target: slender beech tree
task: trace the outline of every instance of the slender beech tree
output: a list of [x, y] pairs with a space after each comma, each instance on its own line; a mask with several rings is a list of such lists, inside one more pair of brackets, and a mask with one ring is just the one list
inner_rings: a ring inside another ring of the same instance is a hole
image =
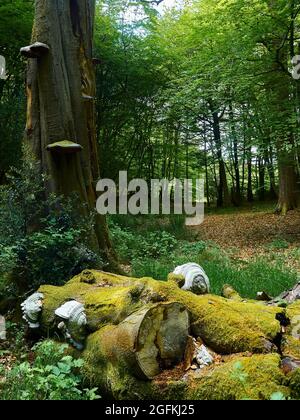
[[[49, 178], [46, 188], [48, 193], [67, 195], [76, 192], [88, 215], [95, 207], [96, 199], [95, 184], [99, 177], [99, 165], [96, 138], [94, 99], [96, 94], [93, 52], [93, 34], [95, 7], [95, 0], [35, 0], [35, 15], [31, 45], [21, 49], [22, 55], [28, 58], [27, 91], [27, 115], [26, 134], [27, 140], [41, 165], [41, 173], [47, 174]], [[91, 240], [91, 246], [109, 259], [111, 263], [115, 260], [108, 234], [105, 218], [98, 214]]]

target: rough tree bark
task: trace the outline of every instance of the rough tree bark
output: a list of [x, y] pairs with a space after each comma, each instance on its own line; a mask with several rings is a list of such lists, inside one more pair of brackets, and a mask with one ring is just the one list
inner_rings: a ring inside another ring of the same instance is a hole
[[[277, 150], [278, 156], [279, 178], [279, 195], [276, 212], [285, 215], [288, 211], [296, 209], [298, 207], [299, 199], [299, 190], [297, 184], [297, 168], [295, 152], [294, 129], [293, 125], [291, 124], [286, 133], [283, 133], [279, 125], [278, 131]], [[277, 79], [278, 85], [275, 97], [277, 101], [278, 119], [280, 121], [288, 121], [291, 117], [292, 108], [290, 101], [291, 86], [289, 77], [285, 74], [280, 74]], [[283, 63], [287, 62], [287, 54], [284, 48], [284, 51], [279, 58]]]
[[[35, 0], [35, 17], [31, 43], [43, 43], [22, 49], [21, 53], [28, 58], [27, 91], [27, 121], [26, 128], [27, 140], [41, 164], [41, 172], [48, 174], [47, 191], [65, 195], [76, 192], [81, 203], [86, 206], [86, 213], [95, 208], [96, 197], [95, 182], [99, 180], [99, 165], [96, 138], [94, 99], [96, 94], [95, 87], [95, 72], [93, 63], [92, 46], [95, 4], [95, 0]], [[94, 249], [103, 252], [112, 263], [114, 258], [104, 217], [98, 215], [90, 243]]]
[[[277, 115], [278, 124], [275, 126], [279, 173], [279, 197], [276, 212], [284, 215], [290, 210], [297, 209], [299, 202], [299, 193], [297, 183], [297, 169], [295, 153], [295, 143], [294, 138], [295, 128], [293, 123], [289, 122], [294, 111], [294, 108], [291, 102], [292, 85], [291, 81], [292, 79], [288, 69], [293, 47], [289, 52], [289, 44], [284, 42], [279, 37], [275, 38], [270, 42], [270, 47], [274, 55], [272, 69], [274, 75], [269, 83], [269, 87], [272, 99], [271, 103]], [[276, 2], [269, 0], [267, 3], [271, 13], [276, 9]], [[290, 44], [294, 43], [293, 23], [290, 28], [291, 32], [289, 34]], [[294, 7], [291, 3], [291, 15], [294, 16]], [[285, 127], [281, 126], [282, 122], [285, 122]]]
[[279, 198], [277, 207], [276, 212], [284, 215], [290, 210], [297, 209], [299, 200], [298, 195], [297, 181], [296, 166], [295, 157], [290, 155], [290, 153], [285, 154], [283, 151], [279, 151], [280, 156], [279, 169], [280, 178], [279, 189]]

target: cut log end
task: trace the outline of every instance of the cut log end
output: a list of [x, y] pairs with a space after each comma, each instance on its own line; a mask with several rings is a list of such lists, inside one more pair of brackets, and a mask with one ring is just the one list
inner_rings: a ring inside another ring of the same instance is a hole
[[[149, 318], [143, 320], [138, 338], [138, 349], [137, 356], [139, 363], [143, 370], [149, 378], [156, 376], [161, 370], [175, 365], [179, 362], [183, 360], [184, 355], [189, 332], [189, 316], [185, 307], [177, 303], [165, 305], [160, 305], [150, 311]], [[150, 355], [158, 354], [155, 358]], [[149, 324], [150, 318], [153, 324]]]
[[183, 360], [189, 333], [189, 314], [185, 307], [178, 303], [171, 303], [167, 304], [159, 304], [154, 306], [149, 309], [144, 309], [133, 314], [124, 320], [118, 327], [116, 332], [117, 340], [117, 346], [126, 343], [126, 348], [115, 348], [114, 350], [118, 356], [125, 357], [126, 365], [135, 372], [136, 376], [142, 379], [152, 379], [158, 375], [164, 369], [174, 366]]

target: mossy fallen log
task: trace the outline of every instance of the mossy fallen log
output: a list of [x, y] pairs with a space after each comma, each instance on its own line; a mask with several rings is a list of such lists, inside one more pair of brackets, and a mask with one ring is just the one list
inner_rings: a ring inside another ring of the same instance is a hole
[[[279, 314], [284, 314], [284, 309], [271, 306], [267, 306], [260, 302], [229, 300], [218, 296], [210, 295], [197, 296], [192, 293], [180, 289], [172, 276], [169, 282], [156, 281], [150, 278], [137, 279], [96, 271], [89, 271], [77, 276], [63, 287], [43, 286], [38, 291], [44, 294], [44, 306], [41, 323], [44, 330], [50, 331], [55, 329], [55, 309], [68, 300], [74, 299], [84, 304], [88, 321], [88, 332], [94, 332], [106, 325], [118, 324], [136, 310], [142, 308], [146, 305], [161, 302], [178, 302], [185, 306], [191, 315], [191, 328], [194, 336], [202, 338], [214, 351], [224, 354], [238, 353], [248, 351], [256, 353], [267, 353], [276, 350], [275, 343], [281, 332], [280, 322], [276, 319]], [[93, 277], [93, 281], [85, 279], [87, 275]]]
[[[198, 296], [180, 288], [183, 283], [181, 276], [170, 275], [168, 281], [164, 282], [146, 278], [138, 279], [90, 270], [76, 276], [63, 287], [43, 286], [38, 290], [43, 296], [43, 308], [40, 319], [40, 334], [56, 336], [60, 334], [55, 310], [72, 299], [84, 305], [86, 318], [84, 351], [79, 354], [85, 361], [85, 376], [92, 386], [98, 386], [104, 394], [119, 399], [223, 399], [268, 399], [275, 392], [287, 398], [292, 395], [289, 384], [292, 379], [288, 375], [293, 375], [293, 389], [297, 389], [297, 377], [294, 372], [286, 373], [281, 366], [281, 358], [291, 356], [291, 366], [298, 366], [292, 361], [298, 356], [299, 340], [295, 339], [290, 318], [300, 317], [300, 303], [294, 303], [286, 308], [277, 307], [264, 302], [245, 300], [237, 295], [229, 285], [223, 289], [227, 298], [211, 295]], [[204, 345], [211, 355], [212, 365], [204, 368], [201, 363], [197, 366], [193, 362], [186, 345], [196, 339], [199, 346]], [[186, 361], [185, 356], [192, 360]]]

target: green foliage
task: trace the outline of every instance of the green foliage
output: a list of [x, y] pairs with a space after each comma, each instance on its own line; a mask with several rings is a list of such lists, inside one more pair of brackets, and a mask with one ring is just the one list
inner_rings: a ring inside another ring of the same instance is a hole
[[26, 67], [26, 61], [21, 59], [19, 52], [20, 48], [26, 45], [30, 42], [33, 18], [33, 10], [34, 4], [33, 0], [1, 0], [0, 7], [0, 55], [4, 56], [6, 60], [6, 80], [0, 79], [0, 136], [1, 140], [0, 145], [0, 185], [5, 179], [5, 174], [11, 166], [18, 166], [21, 158], [21, 145], [25, 123], [26, 103], [24, 84], [24, 74]]
[[128, 261], [141, 258], [156, 258], [172, 254], [177, 244], [175, 237], [165, 231], [161, 231], [140, 233], [135, 233], [128, 229], [123, 229], [117, 225], [112, 224], [110, 230], [116, 249], [121, 259]]
[[290, 245], [286, 240], [280, 238], [275, 240], [271, 243], [270, 243], [268, 247], [272, 250], [279, 250], [288, 249]]
[[71, 356], [66, 354], [66, 350], [68, 346], [55, 344], [53, 341], [45, 341], [36, 345], [33, 349], [35, 353], [35, 359], [33, 363], [28, 362], [18, 363], [13, 366], [11, 370], [0, 373], [4, 374], [4, 379], [0, 386], [0, 400], [89, 400], [98, 399], [97, 389], [82, 389], [82, 379], [80, 372], [84, 362], [80, 359], [75, 359]]
[[[295, 3], [282, 0], [274, 2], [239, 0], [195, 0], [181, 3], [159, 17], [155, 10], [155, 2], [104, 0], [98, 3], [95, 38], [96, 50], [103, 63], [97, 70], [97, 83], [100, 94], [96, 105], [98, 113], [98, 137], [103, 159], [103, 174], [116, 180], [120, 169], [128, 170], [130, 177], [139, 177], [148, 181], [152, 178], [206, 178], [206, 197], [215, 203], [218, 192], [222, 160], [225, 160], [230, 203], [238, 205], [246, 196], [248, 186], [248, 200], [251, 201], [252, 191], [261, 201], [269, 197], [275, 201], [279, 174], [278, 162], [288, 160], [293, 166], [299, 141], [297, 83], [290, 75], [292, 56], [296, 54], [299, 35], [299, 16]], [[216, 138], [213, 125], [216, 114], [220, 121], [220, 139]], [[247, 178], [251, 169], [253, 176], [250, 187]], [[237, 170], [241, 179], [237, 186]]]
[[244, 266], [240, 267], [226, 261], [221, 261], [216, 264], [215, 261], [202, 262], [203, 266], [211, 280], [213, 292], [220, 294], [224, 284], [231, 284], [240, 295], [255, 299], [257, 291], [265, 291], [270, 295], [275, 297], [284, 291], [292, 287], [297, 281], [297, 274], [278, 261], [269, 262], [264, 259], [260, 258]]
[[33, 0], [15, 0], [12, 2], [9, 0], [1, 0], [0, 11], [0, 33], [1, 47], [4, 48], [4, 47], [8, 48], [15, 44], [20, 47], [19, 40], [29, 40], [31, 32], [32, 25], [33, 11]]
[[37, 288], [42, 284], [49, 284], [58, 285], [63, 284], [66, 280], [75, 275], [88, 268], [100, 267], [102, 263], [99, 257], [92, 251], [80, 243], [82, 235], [80, 230], [70, 229], [66, 231], [62, 229], [56, 229], [50, 227], [41, 232], [34, 233], [21, 240], [17, 245], [13, 247], [16, 263], [14, 269], [14, 274], [20, 278], [30, 279], [30, 287]]
[[203, 241], [200, 241], [196, 242], [182, 242], [180, 245], [180, 251], [181, 251], [183, 255], [189, 255], [194, 254], [198, 255], [205, 251], [208, 247], [209, 245], [207, 242]]
[[293, 286], [297, 281], [297, 273], [286, 266], [284, 259], [275, 253], [270, 255], [268, 259], [264, 258], [256, 258], [252, 261], [244, 264], [240, 264], [231, 258], [231, 254], [221, 250], [217, 245], [209, 241], [202, 241], [192, 242], [181, 240], [177, 240], [165, 230], [153, 231], [153, 225], [150, 230], [142, 231], [137, 228], [122, 228], [114, 222], [111, 226], [112, 238], [115, 246], [123, 261], [131, 264], [132, 274], [136, 277], [151, 277], [162, 280], [166, 280], [169, 273], [173, 271], [175, 267], [190, 261], [200, 264], [205, 270], [210, 279], [213, 293], [220, 295], [224, 284], [230, 284], [242, 296], [255, 299], [258, 291], [264, 291], [274, 297]]
[[82, 209], [77, 205], [76, 196], [68, 198], [57, 197], [53, 195], [46, 199], [44, 186], [45, 178], [40, 176], [39, 165], [30, 154], [29, 150], [25, 149], [24, 158], [20, 169], [15, 169], [8, 176], [8, 184], [0, 188], [0, 289], [4, 295], [3, 287], [7, 283], [11, 289], [11, 293], [15, 293], [14, 287], [22, 291], [34, 289], [45, 283], [57, 285], [62, 284], [70, 278], [87, 268], [103, 267], [103, 260], [89, 248], [89, 236], [93, 226], [94, 217], [91, 213], [89, 217], [82, 216]]

